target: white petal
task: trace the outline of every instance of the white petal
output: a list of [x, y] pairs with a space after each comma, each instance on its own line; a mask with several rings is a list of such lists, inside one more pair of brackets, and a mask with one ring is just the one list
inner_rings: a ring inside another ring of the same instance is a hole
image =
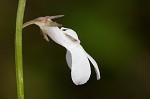
[[67, 50], [66, 55], [66, 61], [70, 69], [71, 69], [72, 65], [71, 67], [72, 64], [72, 61], [71, 54], [69, 50]]
[[81, 46], [81, 45], [78, 46], [72, 49], [70, 49], [71, 54], [72, 58], [72, 63], [71, 74], [73, 82], [77, 85], [80, 85], [86, 83], [89, 79], [91, 74], [91, 70], [89, 61], [82, 47]]
[[45, 27], [45, 34], [46, 32], [48, 36], [54, 41], [59, 44], [63, 46], [64, 41], [63, 43], [64, 39], [64, 35], [62, 31], [57, 27], [46, 27], [45, 25], [44, 29]]
[[67, 49], [69, 48], [73, 48], [78, 45], [79, 45], [79, 42], [76, 41], [74, 42], [67, 37], [64, 32], [65, 31], [63, 31], [57, 27], [53, 27], [45, 26], [43, 28], [44, 31], [52, 40], [61, 45]]
[[100, 72], [97, 64], [95, 60], [86, 52], [87, 56], [93, 65], [97, 76], [97, 80], [101, 79], [100, 78]]
[[70, 36], [79, 42], [80, 42], [80, 39], [79, 41], [78, 36], [74, 30], [67, 28], [62, 27], [61, 30], [66, 34]]

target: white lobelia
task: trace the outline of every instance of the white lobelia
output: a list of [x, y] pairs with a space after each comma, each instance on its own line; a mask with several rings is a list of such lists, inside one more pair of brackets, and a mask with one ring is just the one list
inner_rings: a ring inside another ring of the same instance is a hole
[[[101, 79], [100, 78], [100, 72], [98, 66], [96, 62], [83, 48], [80, 44], [80, 40], [79, 40], [77, 35], [76, 32], [71, 29], [67, 28], [61, 27], [61, 29], [59, 28], [60, 24], [57, 23], [52, 21], [52, 19], [56, 18], [63, 17], [63, 15], [59, 15], [57, 16], [52, 16], [40, 17], [38, 18], [25, 23], [23, 26], [23, 28], [29, 25], [34, 24], [38, 25], [42, 31], [44, 38], [48, 41], [49, 41], [48, 37], [49, 37], [58, 44], [66, 48], [67, 49], [66, 56], [66, 60], [68, 65], [71, 70], [71, 74], [72, 80], [76, 85], [81, 85], [85, 83], [89, 80], [91, 74], [91, 70], [90, 63], [91, 62], [93, 65], [97, 76], [97, 80]], [[90, 60], [90, 62], [88, 61]]]

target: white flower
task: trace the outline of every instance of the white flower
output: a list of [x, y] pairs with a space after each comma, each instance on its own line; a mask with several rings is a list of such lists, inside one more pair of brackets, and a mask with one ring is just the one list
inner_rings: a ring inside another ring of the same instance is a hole
[[60, 16], [52, 16], [40, 17], [31, 21], [28, 22], [23, 25], [23, 27], [25, 27], [29, 25], [34, 24], [38, 25], [41, 29], [43, 33], [44, 37], [47, 41], [49, 41], [47, 36], [48, 36], [54, 41], [58, 44], [66, 48], [67, 50], [66, 56], [66, 60], [68, 65], [71, 70], [71, 74], [72, 80], [76, 85], [81, 85], [85, 83], [89, 80], [91, 73], [91, 69], [89, 61], [90, 59], [90, 61], [93, 65], [97, 76], [97, 80], [101, 79], [100, 78], [100, 72], [98, 66], [96, 62], [83, 48], [80, 44], [80, 40], [79, 40], [77, 35], [76, 32], [71, 29], [62, 27], [61, 29], [57, 27], [61, 25], [52, 21], [51, 19], [58, 18], [58, 17], [62, 17], [62, 15], [58, 15]]

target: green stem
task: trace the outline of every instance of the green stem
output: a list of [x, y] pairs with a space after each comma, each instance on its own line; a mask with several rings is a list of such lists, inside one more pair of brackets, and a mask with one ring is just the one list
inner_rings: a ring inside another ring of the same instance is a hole
[[23, 65], [22, 50], [22, 28], [23, 22], [24, 12], [25, 8], [26, 0], [19, 0], [17, 13], [16, 24], [16, 28], [15, 43], [15, 59], [16, 69], [16, 73], [17, 89], [17, 93], [18, 99], [24, 99], [24, 91], [23, 76]]

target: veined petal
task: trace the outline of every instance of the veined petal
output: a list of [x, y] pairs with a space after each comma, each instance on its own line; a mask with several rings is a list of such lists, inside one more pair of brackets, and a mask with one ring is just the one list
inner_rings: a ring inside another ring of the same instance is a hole
[[71, 54], [69, 50], [67, 50], [66, 55], [66, 61], [68, 65], [68, 66], [71, 70], [72, 65], [71, 67], [72, 64], [72, 61]]
[[89, 80], [91, 74], [91, 70], [89, 61], [82, 47], [80, 46], [82, 45], [79, 45], [74, 48], [70, 49], [71, 54], [72, 58], [72, 63], [71, 74], [73, 82], [77, 85], [81, 85], [85, 83]]
[[97, 76], [97, 80], [101, 79], [100, 78], [100, 72], [97, 64], [95, 60], [85, 51], [87, 55], [87, 56], [93, 65]]

